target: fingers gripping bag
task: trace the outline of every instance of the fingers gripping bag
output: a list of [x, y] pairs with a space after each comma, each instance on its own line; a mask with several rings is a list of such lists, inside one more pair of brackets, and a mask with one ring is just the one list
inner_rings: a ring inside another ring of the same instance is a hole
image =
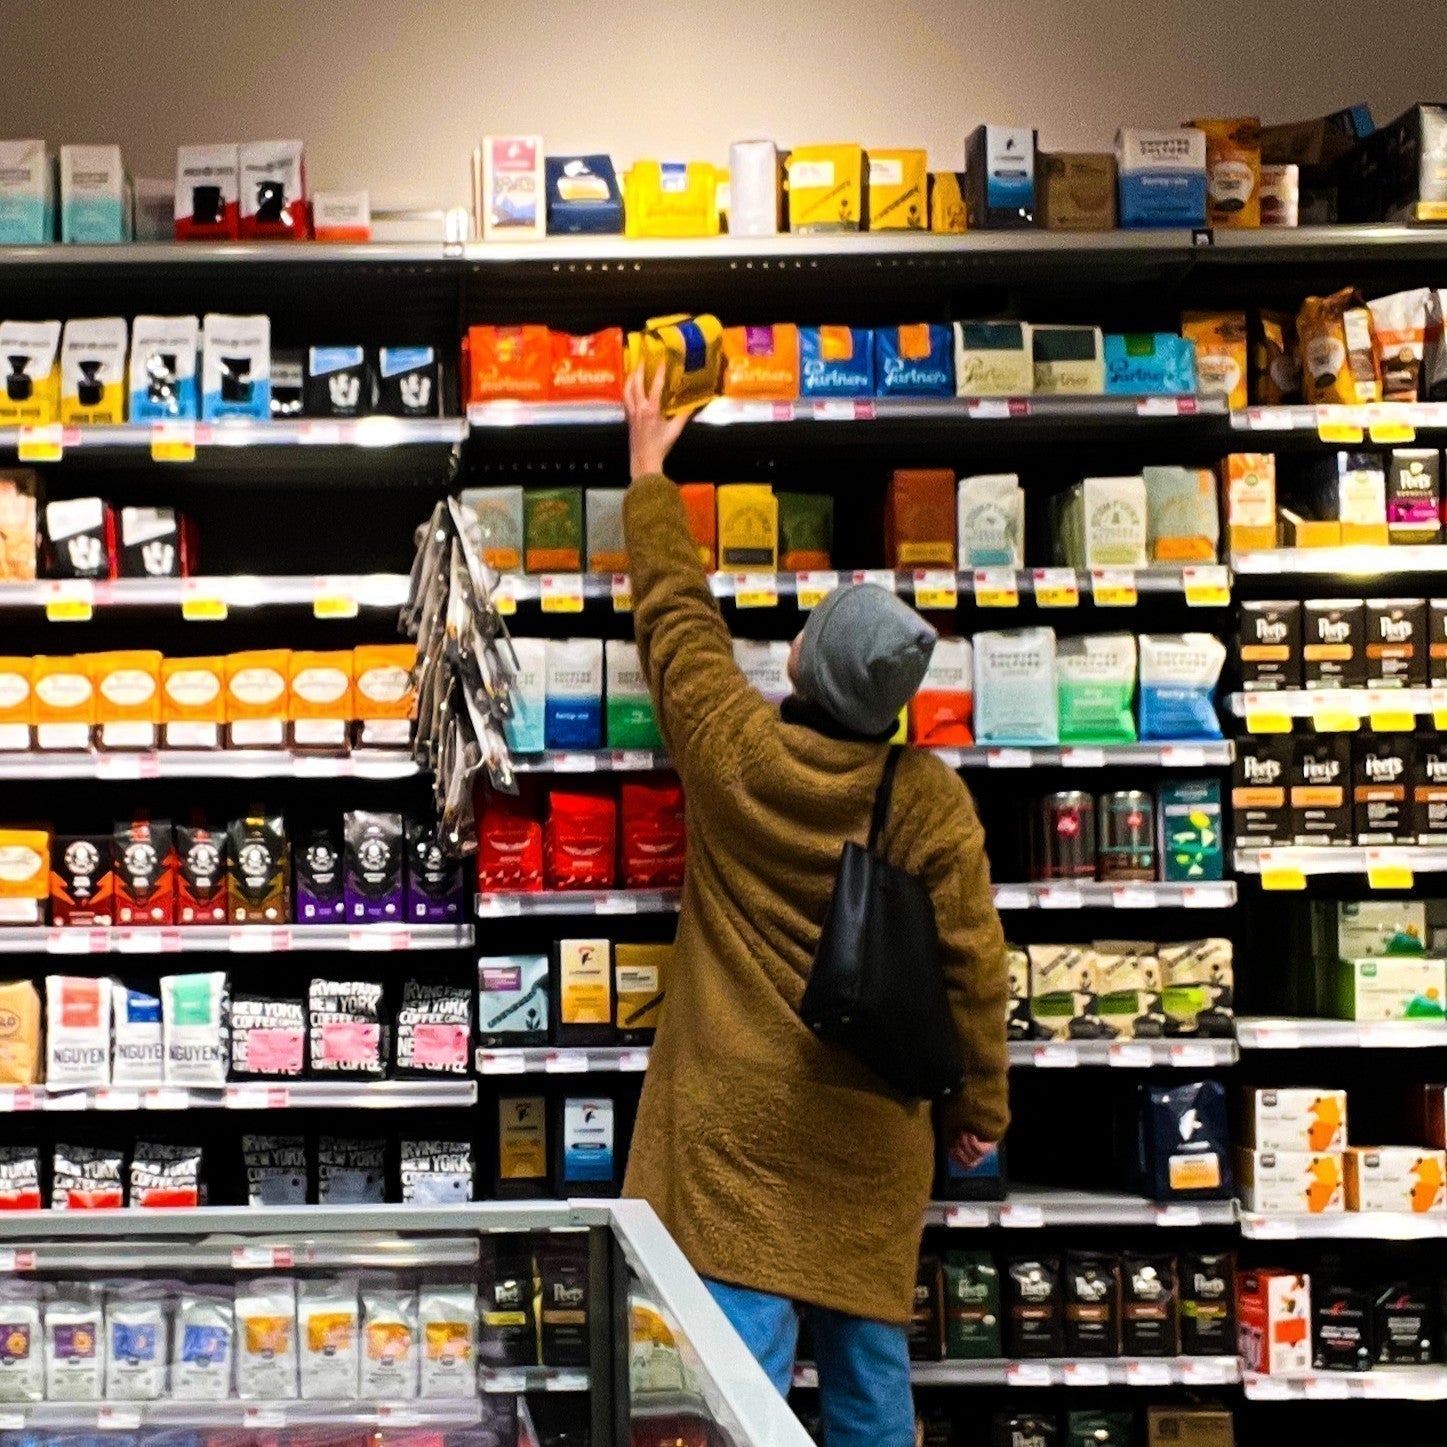
[[1127, 633], [1066, 638], [1057, 643], [1056, 664], [1061, 744], [1107, 744], [1135, 742], [1137, 734], [1132, 705], [1136, 682], [1137, 654], [1135, 638]]
[[148, 1401], [160, 1399], [166, 1393], [170, 1322], [169, 1300], [174, 1294], [175, 1284], [137, 1279], [110, 1288], [106, 1294], [105, 1396], [111, 1400]]
[[185, 1286], [177, 1303], [172, 1337], [171, 1396], [179, 1400], [200, 1401], [225, 1401], [231, 1394], [235, 1357], [235, 1314], [233, 1294], [231, 1287], [198, 1284]]
[[0, 1403], [38, 1402], [44, 1399], [45, 1377], [40, 1283], [10, 1278], [0, 1279]]
[[295, 1399], [298, 1394], [297, 1299], [295, 1280], [276, 1277], [258, 1277], [238, 1287], [235, 1299], [236, 1347], [235, 1385], [238, 1399], [267, 1401]]
[[1175, 635], [1140, 635], [1140, 736], [1143, 741], [1221, 739], [1222, 733], [1213, 695], [1225, 660], [1225, 645], [1214, 636], [1200, 632]]
[[722, 328], [717, 318], [709, 315], [695, 316], [677, 315], [649, 320], [642, 331], [628, 334], [627, 371], [643, 366], [645, 389], [650, 391], [660, 367], [664, 373], [662, 411], [667, 418], [698, 409], [720, 394], [722, 379]]

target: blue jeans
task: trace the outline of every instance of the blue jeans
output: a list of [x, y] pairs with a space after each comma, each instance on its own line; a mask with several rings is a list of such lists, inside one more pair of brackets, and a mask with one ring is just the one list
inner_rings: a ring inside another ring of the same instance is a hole
[[[815, 1346], [826, 1447], [914, 1447], [914, 1419], [906, 1328], [872, 1321], [819, 1307], [808, 1307]], [[708, 1290], [780, 1393], [787, 1396], [791, 1384], [798, 1339], [800, 1308], [787, 1299], [707, 1279]]]

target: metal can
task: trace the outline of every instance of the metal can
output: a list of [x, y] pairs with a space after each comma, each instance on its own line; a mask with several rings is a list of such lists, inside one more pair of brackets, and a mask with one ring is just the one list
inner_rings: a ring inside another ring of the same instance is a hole
[[1077, 789], [1050, 793], [1040, 800], [1036, 817], [1035, 876], [1038, 880], [1093, 880], [1096, 876], [1096, 817], [1095, 802], [1091, 794]]
[[1103, 795], [1099, 802], [1099, 876], [1102, 881], [1154, 881], [1156, 876], [1155, 810], [1152, 794], [1141, 790], [1122, 790]]

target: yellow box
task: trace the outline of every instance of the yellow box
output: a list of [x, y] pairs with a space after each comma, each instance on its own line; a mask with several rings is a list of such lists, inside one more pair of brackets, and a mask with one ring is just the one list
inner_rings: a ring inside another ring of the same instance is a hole
[[39, 924], [43, 916], [43, 902], [49, 898], [51, 835], [41, 830], [2, 829], [0, 833], [0, 922], [8, 924]]
[[1204, 395], [1225, 395], [1231, 409], [1244, 409], [1248, 404], [1248, 358], [1246, 313], [1236, 311], [1188, 311], [1182, 314], [1182, 336], [1195, 343], [1198, 383], [1198, 390]]
[[636, 162], [623, 178], [625, 209], [625, 234], [630, 237], [692, 237], [718, 235], [720, 228], [718, 200], [719, 171], [707, 162], [663, 162], [646, 160]]
[[28, 656], [0, 657], [0, 749], [23, 751], [31, 747], [35, 710], [33, 688], [34, 659]]
[[1278, 512], [1280, 546], [1287, 548], [1339, 548], [1343, 542], [1342, 524], [1334, 520], [1321, 521], [1303, 518], [1288, 509], [1282, 508]]
[[769, 484], [727, 484], [717, 487], [719, 568], [721, 572], [777, 572], [778, 504]]
[[1259, 118], [1239, 117], [1190, 121], [1187, 126], [1205, 133], [1207, 153], [1208, 222], [1213, 228], [1256, 228], [1260, 226], [1262, 127]]
[[720, 394], [722, 383], [722, 327], [716, 317], [676, 315], [648, 320], [642, 332], [628, 333], [626, 366], [629, 372], [642, 365], [645, 385], [650, 391], [658, 368], [664, 367], [663, 415], [672, 416], [698, 408]]
[[99, 741], [102, 747], [149, 749], [155, 747], [161, 716], [161, 685], [162, 655], [158, 650], [132, 650], [92, 654], [92, 675], [95, 686]]
[[925, 230], [929, 223], [927, 155], [923, 149], [871, 149], [867, 152], [868, 182], [866, 197], [867, 229], [872, 231], [897, 229]]
[[59, 414], [61, 422], [68, 425], [121, 424], [125, 419], [127, 372], [128, 323], [121, 317], [68, 320], [62, 334]]
[[860, 230], [864, 216], [865, 160], [863, 148], [857, 145], [841, 144], [797, 147], [789, 156], [786, 165], [789, 194], [789, 228], [796, 233], [843, 232]]
[[62, 325], [58, 322], [24, 322], [4, 321], [0, 326], [0, 372], [4, 378], [4, 385], [0, 387], [0, 424], [12, 426], [35, 426], [53, 424], [59, 420], [60, 379], [59, 352]]
[[225, 657], [215, 656], [163, 660], [161, 667], [161, 715], [164, 745], [175, 748], [218, 748], [221, 743], [221, 731], [226, 719]]
[[670, 944], [642, 944], [620, 943], [614, 946], [615, 1003], [616, 1025], [621, 1037], [630, 1042], [657, 1029], [664, 1003], [674, 956], [674, 946]]
[[95, 692], [92, 671], [93, 660], [88, 654], [71, 657], [36, 656], [32, 677], [36, 745], [41, 749], [82, 750], [90, 747], [96, 716]]
[[1232, 553], [1268, 550], [1277, 546], [1277, 526], [1274, 454], [1235, 453], [1224, 459], [1221, 466], [1228, 525], [1229, 546]]
[[931, 172], [929, 176], [929, 197], [930, 231], [940, 234], [961, 234], [967, 231], [967, 203], [965, 197], [965, 177], [963, 172]]

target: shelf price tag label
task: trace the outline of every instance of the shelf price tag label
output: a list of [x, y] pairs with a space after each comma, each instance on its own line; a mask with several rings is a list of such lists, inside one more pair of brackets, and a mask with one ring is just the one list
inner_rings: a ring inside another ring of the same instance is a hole
[[1002, 884], [994, 886], [994, 903], [997, 911], [1021, 910], [1029, 907], [1029, 892], [1023, 885]]
[[1126, 1362], [1125, 1371], [1127, 1384], [1134, 1387], [1159, 1386], [1167, 1386], [1171, 1384], [1171, 1372], [1168, 1364], [1165, 1360], [1134, 1359]]
[[1065, 1385], [1075, 1387], [1103, 1387], [1109, 1385], [1109, 1372], [1106, 1363], [1098, 1361], [1074, 1361], [1066, 1364], [1064, 1368]]
[[982, 1206], [964, 1206], [954, 1205], [946, 1207], [944, 1214], [944, 1226], [954, 1229], [988, 1229], [992, 1223], [989, 1208]]
[[1269, 734], [1290, 733], [1292, 729], [1292, 718], [1279, 704], [1274, 702], [1270, 694], [1258, 694], [1246, 693], [1244, 700], [1244, 713], [1249, 734]]
[[161, 463], [187, 463], [195, 461], [197, 440], [195, 420], [171, 420], [157, 421], [152, 424], [150, 446], [152, 460]]
[[1039, 1205], [1006, 1201], [1001, 1206], [999, 1212], [999, 1223], [1002, 1228], [1035, 1229], [1043, 1228], [1045, 1221], [1043, 1208]]
[[357, 617], [359, 609], [355, 589], [341, 579], [332, 577], [320, 577], [315, 580], [313, 594], [313, 613], [317, 619], [348, 619]]
[[1227, 568], [1220, 565], [1195, 565], [1182, 568], [1183, 589], [1187, 605], [1194, 607], [1228, 606], [1230, 601], [1230, 582]]
[[1144, 1042], [1110, 1042], [1107, 1058], [1110, 1066], [1118, 1068], [1139, 1069], [1149, 1068], [1153, 1063], [1154, 1058], [1150, 1045]]
[[17, 457], [21, 463], [41, 463], [58, 462], [62, 460], [64, 449], [64, 427], [60, 424], [21, 426], [18, 430]]
[[1412, 409], [1402, 404], [1387, 403], [1368, 407], [1365, 412], [1370, 440], [1378, 444], [1397, 444], [1414, 442], [1416, 435]]
[[736, 606], [740, 608], [772, 608], [778, 606], [778, 584], [776, 575], [763, 573], [740, 573], [733, 576], [733, 593]]
[[618, 1070], [622, 1073], [639, 1073], [646, 1072], [649, 1063], [650, 1053], [645, 1047], [641, 1049], [626, 1049], [621, 1052], [618, 1058]]
[[1258, 852], [1262, 889], [1269, 891], [1301, 891], [1306, 889], [1306, 876], [1301, 866], [1293, 861], [1286, 852], [1266, 849]]
[[548, 1052], [544, 1058], [544, 1071], [549, 1074], [564, 1074], [587, 1073], [590, 1067], [590, 1062], [586, 1051], [553, 1050]]
[[1416, 715], [1412, 708], [1406, 705], [1400, 696], [1394, 697], [1390, 691], [1369, 691], [1366, 702], [1369, 721], [1372, 730], [1378, 732], [1410, 732], [1416, 727]]
[[243, 1426], [248, 1430], [271, 1430], [283, 1428], [286, 1424], [286, 1411], [284, 1407], [273, 1405], [247, 1405], [243, 1411]]
[[637, 900], [624, 892], [610, 892], [604, 894], [597, 899], [594, 912], [598, 915], [629, 915], [638, 913]]
[[1358, 730], [1360, 725], [1360, 718], [1354, 710], [1337, 704], [1324, 703], [1313, 707], [1312, 717], [1313, 727], [1318, 733], [1354, 732]]
[[1203, 1222], [1201, 1210], [1197, 1206], [1174, 1204], [1159, 1204], [1154, 1208], [1155, 1224], [1160, 1227], [1169, 1227], [1192, 1228], [1201, 1226]]
[[198, 579], [182, 579], [181, 608], [183, 619], [187, 621], [224, 621], [228, 615], [228, 605], [225, 599], [219, 595], [214, 584]]
[[1247, 426], [1252, 430], [1279, 431], [1289, 431], [1294, 429], [1295, 421], [1291, 408], [1287, 407], [1264, 406], [1247, 408]]
[[1078, 607], [1080, 600], [1078, 578], [1075, 570], [1071, 568], [1038, 568], [1032, 570], [1035, 597], [1037, 605], [1044, 608]]
[[1148, 885], [1127, 885], [1113, 886], [1111, 890], [1112, 907], [1119, 909], [1153, 909], [1159, 907], [1160, 898]]
[[1218, 1059], [1211, 1044], [1203, 1041], [1187, 1041], [1171, 1044], [1169, 1048], [1170, 1064], [1176, 1068], [1208, 1068], [1218, 1064], [1229, 1063], [1229, 1057], [1225, 1061]]
[[798, 606], [801, 611], [810, 611], [839, 586], [839, 574], [834, 571], [799, 572], [796, 576], [796, 593]]
[[897, 592], [897, 577], [894, 571], [886, 569], [866, 569], [854, 571], [851, 576], [851, 582], [855, 584], [866, 583], [881, 587], [892, 593]]
[[1081, 909], [1084, 905], [1083, 891], [1077, 886], [1065, 884], [1056, 884], [1043, 886], [1038, 893], [1038, 904], [1041, 909]]
[[958, 606], [957, 578], [953, 572], [940, 570], [916, 570], [913, 575], [914, 598], [916, 607], [922, 610], [953, 610]]
[[498, 580], [490, 599], [498, 614], [505, 616], [513, 616], [517, 610], [517, 584], [520, 580], [513, 574], [501, 574]]
[[1340, 444], [1357, 444], [1363, 441], [1362, 413], [1358, 408], [1330, 405], [1322, 405], [1317, 408], [1317, 433], [1322, 442]]
[[633, 605], [630, 574], [611, 574], [610, 591], [614, 613], [628, 613], [632, 611]]
[[141, 1412], [139, 1407], [107, 1404], [97, 1408], [96, 1417], [96, 1427], [103, 1430], [137, 1430], [141, 1425]]
[[991, 769], [1012, 768], [1029, 768], [1033, 766], [1033, 755], [1029, 749], [1021, 748], [990, 747], [986, 749], [986, 766]]
[[57, 580], [49, 585], [45, 608], [48, 622], [84, 622], [92, 619], [94, 606], [94, 584], [90, 579]]
[[1033, 1361], [1017, 1361], [1008, 1363], [1006, 1370], [1006, 1381], [1010, 1387], [1040, 1388], [1052, 1386], [1052, 1372], [1048, 1363]]
[[1055, 1068], [1070, 1069], [1077, 1068], [1080, 1063], [1078, 1050], [1075, 1044], [1067, 1041], [1035, 1046], [1030, 1054], [1035, 1068]]
[[1137, 399], [1136, 404], [1137, 417], [1171, 417], [1195, 415], [1197, 409], [1196, 398], [1166, 396], [1145, 396]]
[[539, 590], [541, 610], [548, 613], [581, 613], [584, 606], [584, 585], [582, 575], [573, 573], [543, 574], [540, 579]]
[[975, 569], [973, 573], [973, 586], [976, 605], [980, 607], [1019, 607], [1018, 575], [1013, 568], [992, 568]]
[[480, 1073], [490, 1075], [523, 1075], [526, 1070], [526, 1059], [522, 1051], [482, 1051], [480, 1055]]
[[1137, 605], [1138, 594], [1135, 570], [1127, 568], [1092, 569], [1091, 576], [1092, 598], [1097, 607], [1128, 607]]
[[1403, 890], [1412, 888], [1414, 880], [1411, 857], [1406, 851], [1386, 848], [1373, 848], [1366, 851], [1367, 876], [1369, 887], [1375, 890]]

